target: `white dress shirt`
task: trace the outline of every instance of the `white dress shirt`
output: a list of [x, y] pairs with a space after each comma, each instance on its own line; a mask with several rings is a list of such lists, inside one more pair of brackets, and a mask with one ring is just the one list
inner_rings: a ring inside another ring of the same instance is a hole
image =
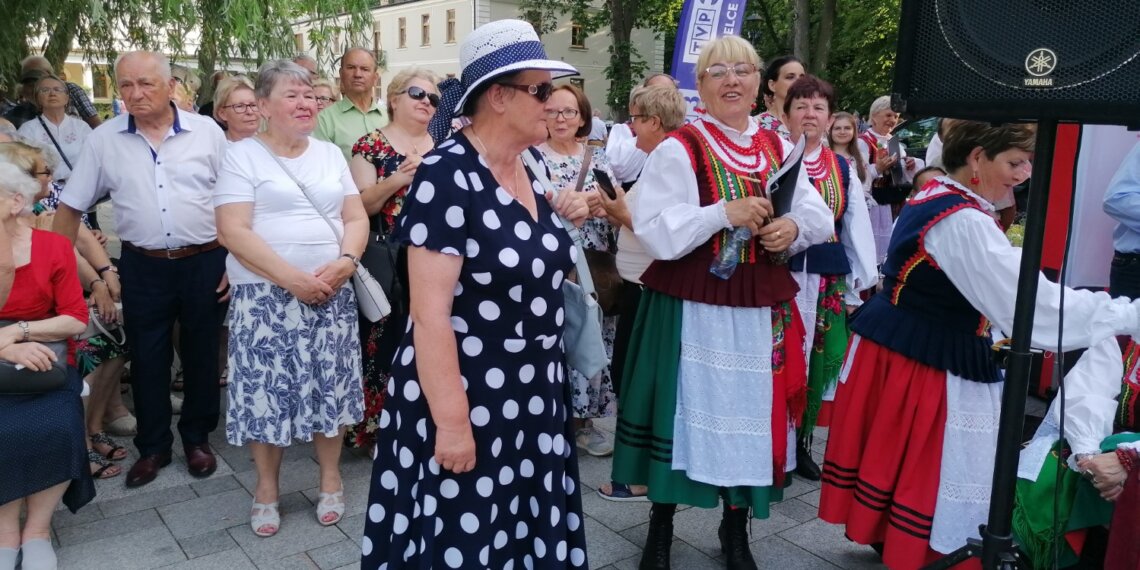
[[175, 121], [157, 149], [136, 129], [132, 115], [120, 115], [101, 125], [88, 136], [61, 198], [63, 203], [79, 211], [87, 211], [109, 193], [113, 202], [117, 233], [122, 240], [146, 249], [170, 249], [206, 243], [217, 238], [212, 199], [213, 191], [225, 152], [226, 140], [223, 132], [211, 118], [175, 109]]
[[19, 134], [37, 143], [58, 159], [53, 175], [57, 181], [63, 181], [69, 178], [72, 169], [67, 164], [75, 165], [78, 159], [84, 142], [92, 130], [87, 123], [71, 115], [64, 115], [63, 121], [57, 126], [45, 117], [36, 118], [23, 123], [18, 130]]
[[643, 151], [636, 147], [636, 138], [626, 123], [614, 124], [606, 143], [606, 154], [614, 173], [622, 183], [630, 182], [637, 179], [640, 174], [648, 155]]
[[[685, 148], [677, 139], [667, 138], [648, 156], [638, 184], [642, 188], [652, 190], [635, 192], [632, 202], [634, 232], [648, 253], [656, 259], [667, 260], [679, 259], [705, 243], [719, 231], [732, 227], [727, 218], [724, 200], [704, 207], [700, 205], [697, 177]], [[811, 183], [805, 169], [801, 168], [790, 212], [784, 216], [797, 224], [799, 233], [787, 252], [792, 256], [813, 244], [825, 242], [834, 232], [833, 213]], [[711, 140], [705, 123], [711, 123], [722, 130], [736, 145], [748, 146], [759, 127], [752, 118], [743, 134], [707, 115], [690, 123]], [[730, 165], [735, 161], [750, 163], [758, 157], [736, 155], [724, 156], [728, 151], [714, 144], [708, 146]], [[785, 157], [793, 148], [791, 144], [781, 139]], [[766, 168], [762, 153], [757, 171]]]

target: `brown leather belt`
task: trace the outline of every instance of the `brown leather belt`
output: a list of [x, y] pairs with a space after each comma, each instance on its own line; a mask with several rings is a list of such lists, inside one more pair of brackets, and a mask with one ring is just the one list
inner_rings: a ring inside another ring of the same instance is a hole
[[128, 249], [137, 253], [150, 257], [168, 259], [172, 260], [184, 258], [214, 250], [221, 246], [217, 239], [203, 244], [170, 249], [145, 249], [128, 242], [123, 242], [123, 245]]

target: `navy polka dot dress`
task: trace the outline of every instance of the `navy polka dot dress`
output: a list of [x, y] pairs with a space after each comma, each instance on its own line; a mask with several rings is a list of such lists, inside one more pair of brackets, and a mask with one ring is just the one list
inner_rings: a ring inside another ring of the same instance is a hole
[[398, 235], [405, 243], [464, 258], [450, 317], [476, 445], [475, 470], [458, 475], [442, 469], [434, 459], [435, 428], [418, 380], [412, 322], [394, 359], [386, 404], [382, 412], [362, 548], [363, 569], [434, 569], [457, 568], [532, 569], [587, 568], [586, 551], [575, 451], [569, 425], [568, 392], [561, 345], [563, 315], [562, 283], [577, 255], [569, 237], [533, 179], [538, 209], [537, 221], [498, 184], [463, 132], [457, 134], [423, 159], [400, 219]]

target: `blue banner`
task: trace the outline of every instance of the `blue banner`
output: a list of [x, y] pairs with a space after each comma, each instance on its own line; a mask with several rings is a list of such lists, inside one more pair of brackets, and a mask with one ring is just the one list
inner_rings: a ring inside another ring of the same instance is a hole
[[687, 119], [692, 120], [695, 116], [694, 107], [700, 102], [696, 88], [697, 62], [701, 50], [704, 44], [719, 37], [727, 35], [739, 35], [745, 16], [746, 0], [685, 0], [675, 42], [674, 55], [671, 69], [673, 77], [678, 80], [680, 90], [687, 103]]

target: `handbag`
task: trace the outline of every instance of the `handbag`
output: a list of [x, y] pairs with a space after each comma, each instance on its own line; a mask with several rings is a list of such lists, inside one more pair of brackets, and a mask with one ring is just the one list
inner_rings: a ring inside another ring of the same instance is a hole
[[[620, 300], [623, 280], [618, 272], [616, 262], [616, 255], [607, 251], [591, 250], [584, 250], [587, 264], [594, 284], [597, 301], [605, 316], [615, 316], [621, 313]], [[583, 189], [587, 173], [590, 168], [593, 154], [592, 147], [587, 146], [584, 155], [574, 191], [579, 192]]]
[[898, 205], [904, 203], [909, 196], [913, 186], [906, 176], [904, 169], [900, 145], [897, 137], [892, 137], [888, 142], [887, 152], [891, 155], [901, 157], [890, 169], [876, 180], [872, 186], [872, 197], [879, 205]]
[[[602, 312], [597, 300], [593, 282], [583, 249], [578, 243], [578, 229], [566, 219], [559, 217], [578, 251], [576, 266], [579, 282], [575, 283], [569, 279], [565, 279], [562, 284], [564, 303], [563, 343], [568, 366], [589, 378], [601, 372], [609, 362], [602, 335]], [[523, 162], [544, 188], [547, 194], [557, 194], [543, 167], [539, 164], [530, 150], [522, 152]]]
[[[102, 334], [111, 342], [121, 347], [126, 341], [125, 329], [121, 322], [115, 323], [107, 323], [103, 322], [98, 310], [97, 305], [91, 304], [89, 308], [89, 317], [87, 327], [85, 331], [75, 336], [75, 340], [85, 340]], [[122, 302], [116, 302], [115, 305], [121, 316], [122, 308]]]
[[[67, 348], [68, 344], [66, 340], [47, 342], [38, 342], [53, 351], [56, 356], [56, 360], [49, 371], [38, 372], [28, 369], [6, 360], [0, 359], [0, 394], [9, 395], [30, 395], [46, 393], [64, 388], [67, 384]], [[0, 328], [14, 324], [16, 321], [0, 321]]]
[[[381, 284], [376, 280], [362, 263], [357, 263], [352, 277], [352, 281], [359, 311], [369, 322], [377, 322], [391, 313], [391, 306]], [[306, 188], [267, 145], [256, 137], [252, 137], [280, 167], [295, 184], [299, 187], [303, 194], [330, 227], [339, 244], [342, 239], [342, 235], [330, 218], [316, 203]]]
[[377, 232], [370, 232], [368, 241], [361, 257], [360, 262], [381, 286], [392, 307], [392, 313], [403, 314], [407, 312], [407, 306], [408, 300], [401, 276], [401, 269], [400, 256], [403, 246], [392, 239], [383, 237]]

